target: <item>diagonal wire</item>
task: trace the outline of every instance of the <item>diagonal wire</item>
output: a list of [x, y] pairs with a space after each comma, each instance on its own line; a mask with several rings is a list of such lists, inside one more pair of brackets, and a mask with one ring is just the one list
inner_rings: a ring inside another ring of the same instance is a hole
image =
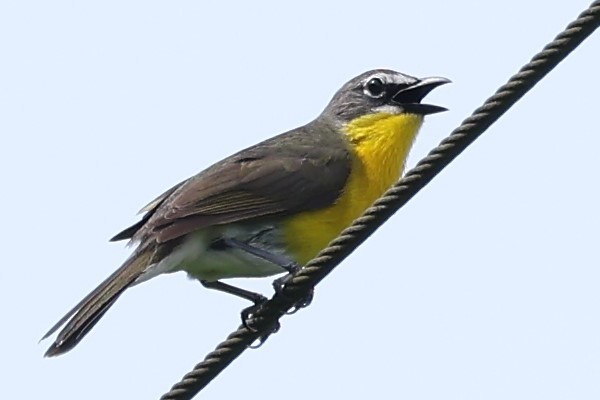
[[313, 259], [298, 272], [292, 275], [283, 290], [262, 306], [253, 316], [254, 331], [241, 326], [234, 332], [201, 362], [167, 393], [162, 396], [161, 400], [190, 400], [257, 339], [268, 335], [278, 323], [279, 318], [306, 294], [377, 229], [485, 131], [491, 125], [572, 51], [600, 25], [600, 0], [596, 0], [574, 21], [518, 72], [491, 97], [422, 160], [357, 219]]

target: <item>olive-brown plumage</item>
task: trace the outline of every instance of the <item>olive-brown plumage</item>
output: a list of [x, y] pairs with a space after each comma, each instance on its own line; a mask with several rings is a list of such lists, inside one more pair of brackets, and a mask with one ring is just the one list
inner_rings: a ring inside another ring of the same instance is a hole
[[425, 115], [446, 110], [441, 107], [419, 103], [430, 90], [449, 81], [443, 78], [419, 79], [390, 70], [373, 70], [357, 76], [339, 90], [319, 117], [306, 125], [266, 140], [226, 158], [187, 180], [174, 186], [143, 208], [144, 214], [139, 222], [117, 234], [112, 241], [128, 239], [137, 246], [130, 258], [53, 326], [43, 338], [50, 336], [64, 325], [45, 355], [54, 356], [70, 350], [83, 338], [127, 288], [163, 273], [183, 270], [209, 287], [224, 291], [254, 301], [259, 301], [262, 296], [223, 284], [219, 279], [235, 277], [261, 277], [294, 270], [297, 264], [311, 257], [355, 218], [399, 176], [408, 152]]

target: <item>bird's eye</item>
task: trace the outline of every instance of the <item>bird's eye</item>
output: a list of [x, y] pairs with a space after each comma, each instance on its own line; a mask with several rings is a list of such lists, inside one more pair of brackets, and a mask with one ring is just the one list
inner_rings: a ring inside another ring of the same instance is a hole
[[364, 88], [365, 94], [366, 94], [371, 97], [375, 98], [379, 98], [383, 96], [384, 94], [385, 89], [384, 84], [381, 79], [377, 78], [372, 78], [365, 84]]

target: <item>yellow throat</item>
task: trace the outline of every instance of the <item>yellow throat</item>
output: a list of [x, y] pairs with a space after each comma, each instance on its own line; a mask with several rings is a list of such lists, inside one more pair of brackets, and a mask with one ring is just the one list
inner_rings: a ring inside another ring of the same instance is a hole
[[423, 121], [423, 117], [415, 114], [398, 114], [378, 113], [359, 117], [347, 124], [344, 131], [354, 152], [351, 172], [343, 192], [336, 202], [331, 206], [320, 210], [305, 212], [291, 218], [284, 223], [284, 233], [291, 253], [299, 264], [304, 264], [310, 260], [391, 186], [399, 179], [403, 171], [409, 151]]

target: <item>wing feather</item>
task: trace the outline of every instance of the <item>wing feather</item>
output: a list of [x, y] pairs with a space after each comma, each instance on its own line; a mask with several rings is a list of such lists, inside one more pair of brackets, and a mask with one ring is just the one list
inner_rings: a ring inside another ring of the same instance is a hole
[[[321, 208], [333, 204], [340, 194], [350, 173], [352, 155], [342, 135], [326, 126], [318, 127], [310, 125], [285, 133], [242, 151], [218, 163], [167, 191], [143, 209], [147, 212], [139, 223], [124, 231], [130, 238], [141, 241], [152, 237], [160, 243], [175, 239], [196, 230], [211, 226], [243, 221], [266, 216], [281, 216]], [[122, 233], [117, 238], [124, 238]]]

